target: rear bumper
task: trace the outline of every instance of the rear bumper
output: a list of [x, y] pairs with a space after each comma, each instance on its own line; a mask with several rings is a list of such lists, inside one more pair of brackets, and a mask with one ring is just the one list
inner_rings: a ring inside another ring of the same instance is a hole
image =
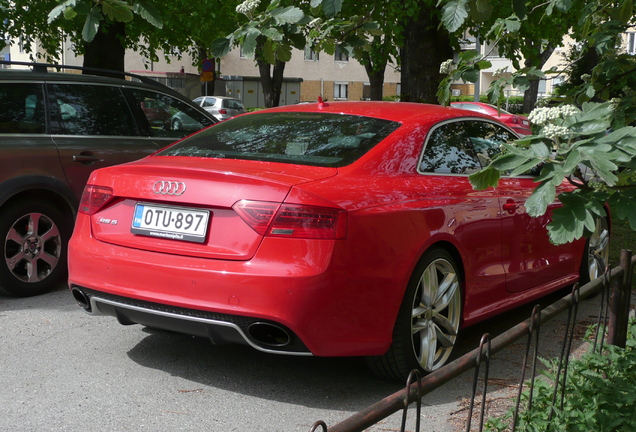
[[216, 346], [230, 343], [245, 344], [264, 352], [278, 353], [294, 355], [311, 355], [306, 346], [288, 329], [274, 322], [241, 316], [215, 313], [169, 306], [117, 296], [74, 285], [70, 289], [78, 303], [89, 315], [103, 315], [115, 317], [121, 325], [137, 324], [207, 338]]
[[114, 316], [123, 324], [140, 324], [209, 338], [215, 343], [244, 343], [262, 351], [299, 355], [338, 356], [379, 355], [385, 353], [391, 342], [393, 324], [399, 307], [399, 299], [391, 305], [386, 296], [397, 289], [392, 281], [379, 281], [347, 269], [346, 246], [341, 240], [313, 241], [269, 238], [263, 241], [254, 257], [247, 261], [237, 261], [181, 256], [129, 248], [98, 241], [91, 236], [86, 217], [79, 216], [69, 247], [69, 286], [86, 297], [83, 307], [92, 313]]

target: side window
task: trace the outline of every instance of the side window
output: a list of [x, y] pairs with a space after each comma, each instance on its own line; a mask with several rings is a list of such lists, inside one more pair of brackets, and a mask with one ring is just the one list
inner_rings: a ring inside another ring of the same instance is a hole
[[216, 99], [214, 98], [206, 98], [202, 106], [205, 107], [210, 107], [215, 105], [216, 101]]
[[138, 89], [127, 89], [131, 103], [136, 114], [136, 118], [140, 123], [140, 129], [149, 136], [173, 138], [182, 138], [213, 123], [210, 119], [196, 109], [191, 105], [171, 96], [161, 93]]
[[0, 133], [28, 133], [37, 134], [44, 133], [46, 128], [42, 85], [33, 83], [19, 83], [8, 82], [4, 83], [0, 83]]
[[476, 154], [466, 133], [466, 122], [455, 122], [442, 125], [433, 130], [429, 135], [420, 165], [420, 171], [427, 173], [456, 174], [469, 174], [478, 171], [481, 167]]
[[430, 133], [420, 165], [420, 172], [454, 174], [471, 174], [487, 166], [493, 157], [501, 151], [501, 145], [506, 142], [512, 141], [517, 138], [505, 129], [490, 122], [473, 120], [466, 120], [445, 124], [438, 127]]
[[55, 96], [57, 103], [57, 119], [54, 123], [53, 134], [59, 134], [97, 136], [138, 136], [132, 116], [119, 87], [96, 85], [74, 84], [50, 84], [49, 87]]

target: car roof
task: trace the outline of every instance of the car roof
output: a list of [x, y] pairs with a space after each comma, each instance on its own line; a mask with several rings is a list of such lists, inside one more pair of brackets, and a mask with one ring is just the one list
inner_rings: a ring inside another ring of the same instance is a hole
[[314, 103], [308, 103], [288, 105], [259, 111], [254, 114], [273, 112], [319, 112], [365, 116], [400, 122], [407, 120], [421, 120], [427, 123], [436, 122], [459, 117], [475, 117], [492, 120], [492, 117], [477, 112], [451, 107], [445, 107], [440, 105], [403, 102], [379, 101], [334, 101], [336, 102]]
[[[38, 63], [18, 62], [0, 60], [0, 64], [23, 67], [19, 69], [13, 68], [0, 68], [0, 80], [13, 80], [43, 82], [67, 82], [134, 86], [156, 91], [162, 91], [178, 97], [182, 99], [187, 100], [183, 95], [169, 87], [149, 78], [125, 72], [108, 70], [103, 70], [78, 66], [59, 65]], [[121, 74], [130, 78], [135, 78], [139, 81], [134, 81], [131, 79], [126, 79], [97, 75], [99, 72], [106, 73]], [[84, 72], [85, 73], [73, 72], [64, 72], [49, 71], [55, 69], [75, 70]]]

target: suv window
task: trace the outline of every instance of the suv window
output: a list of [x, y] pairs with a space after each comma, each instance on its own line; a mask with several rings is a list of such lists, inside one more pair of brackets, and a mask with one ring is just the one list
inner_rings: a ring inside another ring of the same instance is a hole
[[213, 121], [183, 101], [162, 93], [138, 89], [126, 89], [131, 98], [130, 102], [135, 112], [143, 134], [148, 136], [174, 138], [181, 138], [196, 130], [209, 126]]
[[45, 113], [43, 99], [42, 85], [33, 83], [0, 83], [0, 133], [45, 133]]
[[139, 136], [134, 121], [122, 95], [119, 87], [96, 85], [68, 84], [51, 84], [49, 87], [56, 97], [58, 110], [58, 122], [52, 121], [54, 134], [105, 136]]
[[468, 121], [460, 121], [444, 124], [434, 129], [429, 135], [419, 168], [419, 172], [428, 173], [457, 174], [471, 174], [487, 166], [493, 156], [499, 153], [501, 144], [515, 140], [515, 136], [502, 127], [486, 121], [472, 120]]

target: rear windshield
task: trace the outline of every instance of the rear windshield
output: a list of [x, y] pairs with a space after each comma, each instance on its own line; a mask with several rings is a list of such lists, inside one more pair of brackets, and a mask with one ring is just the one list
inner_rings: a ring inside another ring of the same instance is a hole
[[305, 165], [333, 167], [342, 167], [354, 162], [401, 125], [396, 122], [360, 116], [324, 113], [308, 113], [281, 112], [248, 115], [234, 118], [202, 131], [162, 151], [157, 155], [242, 159], [300, 164]]

